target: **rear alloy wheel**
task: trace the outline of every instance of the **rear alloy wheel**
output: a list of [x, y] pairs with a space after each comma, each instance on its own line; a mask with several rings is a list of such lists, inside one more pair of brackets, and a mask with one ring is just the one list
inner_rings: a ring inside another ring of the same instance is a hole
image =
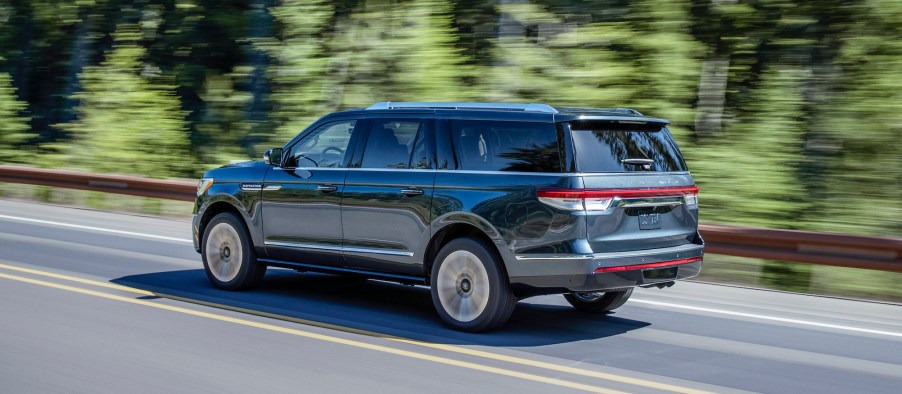
[[511, 290], [499, 261], [484, 243], [474, 238], [458, 238], [446, 244], [437, 255], [432, 268], [431, 279], [431, 291], [434, 306], [444, 322], [451, 327], [458, 330], [473, 332], [485, 331], [499, 326], [506, 322], [512, 313], [517, 301]]
[[620, 307], [628, 300], [634, 290], [631, 288], [623, 291], [601, 292], [576, 292], [564, 294], [565, 299], [574, 307], [579, 311], [593, 313], [603, 313], [611, 311]]
[[249, 236], [243, 224], [235, 214], [226, 212], [216, 215], [206, 227], [203, 237], [202, 250], [202, 257], [206, 274], [213, 285], [219, 288], [229, 290], [238, 290], [251, 288], [257, 286], [261, 282], [266, 270], [266, 265], [257, 262], [256, 255], [253, 245], [249, 241]]

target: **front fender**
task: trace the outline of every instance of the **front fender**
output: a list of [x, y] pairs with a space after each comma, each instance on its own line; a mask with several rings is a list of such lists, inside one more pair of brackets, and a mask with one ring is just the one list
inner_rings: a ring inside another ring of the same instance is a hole
[[[255, 190], [242, 190], [241, 183], [214, 183], [202, 197], [195, 219], [195, 225], [198, 242], [203, 232], [206, 224], [218, 213], [230, 210], [237, 212], [243, 220], [250, 234], [253, 243], [259, 254], [262, 250], [263, 240], [261, 206], [261, 192], [259, 188]], [[201, 246], [197, 245], [198, 252]]]

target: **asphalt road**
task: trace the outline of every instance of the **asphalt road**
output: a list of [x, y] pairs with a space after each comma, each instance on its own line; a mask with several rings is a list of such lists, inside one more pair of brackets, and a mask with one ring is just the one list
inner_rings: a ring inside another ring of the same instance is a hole
[[522, 300], [509, 323], [498, 331], [467, 335], [444, 328], [433, 310], [427, 289], [373, 281], [356, 282], [334, 276], [270, 269], [263, 288], [243, 293], [214, 290], [205, 279], [199, 257], [190, 245], [190, 222], [0, 200], [0, 393], [186, 392], [411, 392], [458, 393], [481, 392], [635, 392], [902, 393], [902, 306], [685, 282], [668, 289], [640, 289], [626, 305], [609, 316], [592, 316], [573, 311], [559, 295]]

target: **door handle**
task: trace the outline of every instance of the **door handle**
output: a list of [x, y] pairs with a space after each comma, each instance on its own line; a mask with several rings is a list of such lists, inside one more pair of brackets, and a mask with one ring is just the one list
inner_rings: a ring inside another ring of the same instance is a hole
[[336, 186], [326, 185], [320, 185], [316, 187], [316, 191], [323, 193], [329, 193], [337, 191], [337, 187]]
[[402, 195], [411, 196], [423, 195], [425, 191], [418, 189], [402, 189], [401, 192]]

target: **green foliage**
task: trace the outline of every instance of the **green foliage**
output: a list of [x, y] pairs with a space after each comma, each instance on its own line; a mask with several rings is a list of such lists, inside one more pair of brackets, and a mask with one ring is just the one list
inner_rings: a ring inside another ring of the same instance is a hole
[[334, 78], [336, 64], [329, 56], [329, 47], [331, 34], [327, 29], [334, 16], [335, 11], [331, 1], [286, 0], [280, 5], [269, 10], [282, 26], [282, 32], [279, 39], [265, 40], [257, 44], [274, 58], [275, 64], [270, 71], [273, 87], [274, 108], [271, 117], [279, 124], [272, 142], [277, 144], [291, 138], [317, 118], [337, 107], [339, 100], [335, 97], [338, 93]]
[[191, 163], [187, 154], [189, 146], [185, 131], [184, 114], [180, 109], [178, 97], [173, 93], [173, 86], [152, 81], [153, 66], [140, 62], [146, 50], [138, 44], [140, 34], [134, 25], [122, 25], [116, 32], [112, 50], [101, 65], [88, 67], [80, 76], [83, 90], [75, 96], [81, 102], [78, 108], [79, 120], [59, 126], [73, 133], [74, 137], [72, 143], [62, 147], [63, 157], [58, 159], [67, 166], [102, 172], [132, 173], [157, 177], [186, 176]]
[[326, 113], [345, 108], [367, 106], [377, 101], [452, 101], [469, 99], [468, 89], [462, 88], [463, 79], [472, 70], [466, 66], [466, 60], [454, 45], [455, 36], [452, 27], [451, 3], [446, 1], [424, 0], [411, 1], [401, 7], [391, 1], [362, 1], [348, 14], [337, 13], [333, 2], [286, 1], [270, 11], [282, 26], [282, 36], [277, 40], [263, 41], [257, 44], [273, 57], [275, 64], [271, 72], [273, 84], [274, 117], [280, 125], [276, 141], [283, 141], [295, 135], [312, 121]]
[[202, 136], [204, 142], [195, 155], [197, 164], [205, 168], [213, 168], [229, 161], [242, 159], [247, 157], [242, 145], [244, 138], [252, 133], [253, 123], [246, 121], [246, 108], [253, 98], [250, 92], [240, 90], [235, 87], [236, 83], [245, 77], [239, 68], [236, 73], [222, 74], [211, 73], [207, 75], [203, 90], [198, 94], [205, 104], [204, 117], [195, 122], [196, 135]]
[[16, 162], [22, 160], [24, 153], [18, 146], [24, 142], [28, 136], [26, 132], [28, 129], [27, 118], [20, 116], [25, 107], [25, 103], [17, 100], [15, 88], [11, 87], [9, 75], [4, 73], [0, 73], [0, 163]]
[[869, 232], [881, 235], [902, 235], [902, 131], [902, 93], [899, 86], [902, 65], [902, 4], [893, 1], [873, 0], [863, 4], [849, 33], [850, 37], [840, 54], [837, 63], [842, 69], [840, 88], [833, 101], [825, 105], [825, 112], [830, 113], [832, 120], [823, 123], [824, 135], [813, 141], [811, 150], [826, 159], [830, 176], [820, 185], [822, 194], [816, 196], [820, 215], [806, 218], [811, 228], [845, 232]]
[[370, 0], [361, 3], [349, 19], [338, 23], [337, 50], [339, 85], [338, 95], [340, 107], [354, 107], [367, 106], [378, 101], [458, 101], [468, 99], [468, 89], [461, 89], [462, 80], [471, 70], [464, 66], [466, 60], [454, 45], [455, 36], [451, 26], [451, 5], [448, 1], [432, 0], [414, 0], [399, 8], [396, 3]]
[[699, 144], [684, 144], [684, 152], [688, 158], [690, 167], [701, 189], [700, 196], [703, 217], [785, 228], [798, 228], [798, 215], [803, 213], [803, 186], [798, 181], [797, 168], [801, 159], [802, 131], [805, 125], [799, 117], [804, 103], [799, 88], [805, 77], [798, 69], [780, 68], [766, 71], [759, 87], [750, 93], [750, 103], [740, 118], [726, 127], [724, 134], [717, 139], [707, 139]]
[[502, 35], [495, 40], [495, 57], [498, 62], [483, 73], [487, 77], [484, 83], [490, 87], [484, 98], [490, 100], [547, 102], [561, 105], [599, 107], [613, 107], [628, 106], [660, 116], [667, 116], [681, 126], [687, 126], [691, 118], [700, 58], [704, 48], [692, 39], [686, 19], [689, 10], [684, 2], [650, 1], [636, 4], [637, 10], [652, 10], [585, 24], [566, 23], [562, 15], [557, 15], [534, 3], [515, 3], [499, 5], [499, 11], [513, 25], [534, 26], [535, 36]]

